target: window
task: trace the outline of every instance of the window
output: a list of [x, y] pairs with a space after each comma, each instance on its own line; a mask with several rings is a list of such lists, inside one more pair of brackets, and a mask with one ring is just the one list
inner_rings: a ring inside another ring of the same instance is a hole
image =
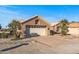
[[38, 24], [39, 20], [37, 20], [39, 19], [35, 20], [35, 24]]

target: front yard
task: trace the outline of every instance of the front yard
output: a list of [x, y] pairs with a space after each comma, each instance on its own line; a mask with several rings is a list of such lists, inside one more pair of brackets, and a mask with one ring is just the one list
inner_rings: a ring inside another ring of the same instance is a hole
[[73, 54], [73, 53], [78, 54], [79, 52], [79, 37], [69, 35], [65, 37], [63, 37], [59, 35], [52, 35], [54, 36], [40, 37], [33, 37], [21, 40], [14, 41], [6, 40], [8, 39], [3, 40], [5, 39], [1, 40], [0, 41], [0, 53], [5, 54], [61, 54], [59, 53], [63, 54], [61, 53], [66, 53], [70, 54], [68, 53]]

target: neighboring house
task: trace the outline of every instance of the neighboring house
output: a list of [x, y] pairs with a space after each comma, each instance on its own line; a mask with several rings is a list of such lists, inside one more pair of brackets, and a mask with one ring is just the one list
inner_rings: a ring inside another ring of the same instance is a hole
[[10, 33], [11, 32], [7, 29], [0, 29], [0, 38], [2, 38], [2, 33], [6, 33], [8, 37]]
[[57, 34], [58, 32], [57, 28], [59, 24], [57, 21], [56, 23], [54, 23], [50, 24], [50, 35]]
[[79, 35], [79, 23], [75, 22], [74, 23], [70, 23], [69, 25], [69, 29], [68, 27], [69, 32], [67, 33], [74, 35]]
[[4, 32], [6, 33], [10, 33], [11, 32], [7, 30], [9, 29], [0, 29], [0, 34]]
[[50, 35], [50, 25], [47, 21], [43, 20], [44, 19], [39, 16], [34, 16], [36, 17], [33, 17], [25, 21], [21, 22], [22, 29], [22, 33], [24, 37], [25, 35], [27, 37], [35, 35], [36, 37], [36, 35], [41, 36], [46, 36]]
[[57, 22], [53, 23], [49, 26], [51, 26], [50, 29], [51, 30], [55, 32], [59, 31], [57, 29], [57, 28], [59, 25], [59, 23]]
[[[69, 23], [68, 28], [68, 34], [75, 35], [79, 35], [79, 23], [75, 22], [73, 23]], [[57, 33], [61, 32], [59, 31], [61, 30], [58, 30], [59, 23], [53, 23], [55, 24], [51, 25], [52, 30]]]

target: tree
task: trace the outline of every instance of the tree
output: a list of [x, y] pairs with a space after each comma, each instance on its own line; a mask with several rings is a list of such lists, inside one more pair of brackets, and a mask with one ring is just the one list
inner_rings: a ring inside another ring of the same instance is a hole
[[69, 24], [67, 20], [66, 19], [62, 19], [59, 24], [60, 30], [61, 35], [66, 35], [68, 31], [68, 24]]
[[72, 21], [72, 23], [76, 23], [76, 21]]
[[2, 29], [1, 23], [0, 25], [0, 29]]
[[[20, 30], [21, 28], [21, 23], [20, 25], [19, 21], [13, 20], [8, 26], [11, 32], [12, 30], [14, 38], [15, 39], [21, 38], [20, 37], [20, 33], [18, 34], [17, 30]], [[19, 36], [18, 37], [18, 35], [19, 35]]]

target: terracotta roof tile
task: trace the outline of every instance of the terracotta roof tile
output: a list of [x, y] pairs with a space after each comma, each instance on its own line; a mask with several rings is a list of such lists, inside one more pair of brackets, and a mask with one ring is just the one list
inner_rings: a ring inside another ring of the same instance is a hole
[[79, 23], [70, 23], [69, 26], [71, 28], [79, 28]]

